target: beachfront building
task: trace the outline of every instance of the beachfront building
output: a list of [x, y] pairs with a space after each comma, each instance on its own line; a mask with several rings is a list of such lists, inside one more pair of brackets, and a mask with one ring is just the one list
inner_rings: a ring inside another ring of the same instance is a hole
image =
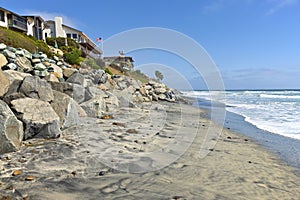
[[81, 31], [69, 26], [63, 24], [62, 19], [61, 17], [55, 17], [55, 18], [54, 22], [53, 20], [46, 21], [47, 27], [45, 31], [46, 38], [47, 37], [54, 37], [70, 38], [76, 41], [80, 46], [81, 51], [82, 51], [88, 56], [93, 58], [97, 58], [101, 57], [102, 53], [102, 52], [92, 40], [85, 34]]
[[44, 29], [44, 20], [39, 16], [21, 16], [11, 11], [9, 11], [1, 7], [0, 8], [0, 26], [19, 32], [32, 36], [39, 40], [45, 40]]
[[45, 28], [44, 19], [42, 17], [38, 16], [24, 16], [27, 20], [27, 35], [31, 35], [32, 36], [39, 40], [44, 40], [44, 42], [46, 38], [45, 33]]
[[103, 59], [105, 63], [105, 65], [121, 69], [132, 70], [134, 66], [133, 62], [134, 62], [133, 58], [128, 56], [125, 56], [124, 53], [120, 53], [120, 55], [119, 56], [115, 56], [105, 57]]
[[27, 21], [26, 17], [23, 17], [15, 13], [0, 7], [0, 26], [5, 27], [12, 30], [23, 33], [27, 33], [28, 28], [27, 25]]

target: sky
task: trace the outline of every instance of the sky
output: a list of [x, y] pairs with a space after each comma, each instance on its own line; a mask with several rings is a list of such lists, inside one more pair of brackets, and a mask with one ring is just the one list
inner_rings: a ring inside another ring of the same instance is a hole
[[[100, 0], [70, 1], [53, 0], [49, 1], [31, 0], [0, 0], [0, 6], [21, 15], [39, 15], [47, 20], [59, 16], [63, 17], [63, 23], [82, 31], [92, 39], [99, 37], [103, 38], [104, 54], [105, 56], [105, 41], [115, 35], [133, 29], [148, 27], [158, 27], [176, 31], [190, 38], [202, 47], [216, 65], [217, 73], [219, 73], [226, 89], [300, 89], [300, 0], [169, 0], [153, 0], [149, 1], [143, 0], [114, 0], [104, 1]], [[173, 53], [152, 49], [145, 49], [135, 52], [126, 52], [126, 54], [133, 57], [135, 61], [135, 68], [141, 70], [152, 77], [156, 69], [164, 74], [163, 82], [170, 86], [179, 89], [186, 89], [190, 83], [192, 89], [207, 89], [206, 77], [199, 73], [190, 62]], [[174, 40], [174, 45], [183, 46], [183, 41]]]

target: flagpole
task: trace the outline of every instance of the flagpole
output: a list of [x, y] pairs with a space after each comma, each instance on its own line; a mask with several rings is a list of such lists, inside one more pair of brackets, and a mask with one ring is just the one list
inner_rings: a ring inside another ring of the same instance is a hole
[[102, 54], [104, 54], [104, 50], [103, 48], [104, 44], [103, 46], [104, 39], [102, 38], [101, 38], [101, 46]]

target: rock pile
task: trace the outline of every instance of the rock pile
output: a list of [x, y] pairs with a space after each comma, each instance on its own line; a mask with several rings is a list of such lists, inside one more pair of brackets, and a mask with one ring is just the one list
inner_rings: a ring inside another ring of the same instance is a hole
[[54, 138], [59, 137], [61, 130], [65, 129], [78, 124], [79, 117], [95, 117], [99, 118], [122, 106], [134, 106], [138, 102], [144, 102], [164, 100], [164, 101], [175, 102], [182, 100], [178, 92], [161, 83], [150, 81], [146, 84], [127, 76], [110, 75], [101, 70], [91, 70], [84, 68], [76, 69], [66, 63], [63, 59], [56, 56], [50, 58], [45, 54], [41, 52], [31, 53], [24, 49], [10, 47], [0, 43], [0, 150], [0, 154], [12, 151], [18, 150], [23, 140], [36, 137], [45, 138]]

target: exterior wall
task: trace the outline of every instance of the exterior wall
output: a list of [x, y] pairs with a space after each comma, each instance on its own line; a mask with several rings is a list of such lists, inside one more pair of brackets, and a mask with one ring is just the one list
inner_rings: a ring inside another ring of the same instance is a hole
[[45, 28], [44, 33], [46, 35], [48, 36], [46, 37], [55, 37], [55, 26], [53, 21], [47, 21], [47, 28]]
[[62, 17], [55, 17], [55, 37], [62, 37], [66, 38], [66, 34], [63, 28], [62, 19]]
[[1, 16], [0, 19], [0, 26], [4, 27], [8, 27], [7, 18], [7, 12], [4, 10], [0, 9], [1, 14], [3, 14], [2, 18]]
[[31, 18], [27, 18], [27, 35], [34, 36], [33, 29], [34, 24], [34, 20]]
[[63, 26], [63, 28], [66, 34], [66, 37], [74, 39], [76, 42], [81, 42], [82, 40], [81, 32], [73, 29], [66, 26]]

